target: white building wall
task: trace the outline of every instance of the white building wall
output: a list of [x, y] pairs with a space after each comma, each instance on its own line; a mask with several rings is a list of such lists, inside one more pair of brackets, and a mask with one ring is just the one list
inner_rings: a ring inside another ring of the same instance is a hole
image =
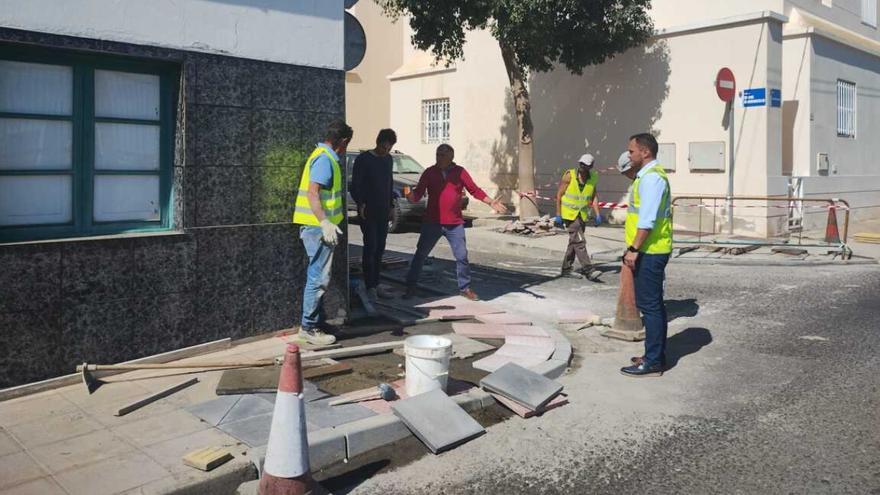
[[343, 0], [47, 0], [0, 0], [0, 26], [24, 30], [229, 55], [252, 59], [333, 69], [343, 69]]
[[[827, 176], [819, 175], [814, 159], [804, 186], [805, 194], [814, 197], [830, 196], [846, 198], [856, 210], [856, 217], [875, 215], [880, 209], [880, 165], [877, 158], [880, 154], [880, 63], [880, 57], [860, 51], [821, 37], [815, 36], [812, 41], [813, 51], [813, 70], [811, 78], [812, 114], [813, 118], [811, 146], [813, 157], [818, 153], [829, 153], [830, 170]], [[857, 83], [857, 119], [855, 139], [837, 136], [836, 127], [837, 110], [836, 91], [837, 78]]]

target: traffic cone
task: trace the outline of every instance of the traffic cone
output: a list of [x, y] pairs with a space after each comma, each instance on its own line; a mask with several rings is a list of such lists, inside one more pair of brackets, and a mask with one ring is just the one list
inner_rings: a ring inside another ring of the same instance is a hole
[[300, 495], [313, 493], [315, 486], [310, 474], [308, 445], [303, 395], [303, 383], [299, 347], [295, 344], [288, 344], [280, 374], [279, 382], [263, 469], [258, 491], [259, 495]]
[[828, 209], [828, 216], [825, 235], [825, 242], [832, 244], [841, 244], [838, 227], [836, 217], [836, 209], [832, 204]]
[[612, 328], [602, 333], [602, 335], [611, 338], [630, 341], [644, 340], [645, 334], [639, 310], [637, 309], [635, 299], [634, 276], [633, 270], [625, 264], [622, 263], [620, 273], [620, 286], [616, 314]]

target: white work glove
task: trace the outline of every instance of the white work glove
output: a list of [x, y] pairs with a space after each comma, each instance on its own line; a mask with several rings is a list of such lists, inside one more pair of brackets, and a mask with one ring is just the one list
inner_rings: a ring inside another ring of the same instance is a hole
[[326, 218], [320, 221], [320, 227], [322, 231], [322, 238], [324, 242], [334, 247], [338, 242], [338, 236], [342, 234], [342, 232], [340, 228], [327, 219]]

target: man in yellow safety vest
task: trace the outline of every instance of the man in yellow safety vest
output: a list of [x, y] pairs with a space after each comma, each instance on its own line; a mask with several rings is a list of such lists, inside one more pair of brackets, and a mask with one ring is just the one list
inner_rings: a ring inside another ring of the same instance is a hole
[[334, 249], [342, 232], [339, 226], [345, 216], [345, 201], [342, 184], [342, 169], [339, 163], [340, 157], [344, 160], [347, 147], [353, 135], [353, 129], [343, 122], [339, 121], [330, 124], [325, 132], [324, 139], [310, 155], [304, 166], [294, 207], [293, 223], [301, 225], [300, 236], [309, 259], [303, 297], [303, 308], [299, 337], [312, 344], [325, 345], [334, 343], [337, 339], [330, 333], [331, 329], [322, 314], [322, 301], [329, 284]]
[[636, 301], [636, 305], [642, 314], [642, 319], [645, 329], [645, 352], [643, 356], [632, 358], [632, 365], [620, 369], [624, 375], [635, 377], [662, 376], [666, 363], [667, 314], [663, 299], [665, 269], [671, 254], [673, 238], [672, 229], [671, 192], [667, 175], [656, 159], [659, 145], [653, 135], [644, 133], [632, 136], [629, 141], [627, 156], [622, 156], [618, 163], [619, 171], [634, 182], [631, 189], [625, 225], [625, 237], [627, 248], [623, 257], [624, 269], [633, 269]]
[[[585, 230], [589, 210], [593, 209], [595, 226], [601, 225], [602, 219], [598, 206], [597, 193], [598, 174], [592, 171], [594, 163], [594, 157], [590, 154], [584, 154], [579, 159], [578, 168], [567, 170], [562, 176], [556, 196], [557, 214], [554, 220], [556, 224], [563, 224], [568, 232], [569, 239], [561, 270], [561, 276], [565, 277], [580, 278], [585, 277], [594, 282], [601, 273], [593, 269], [589, 254], [586, 247]], [[580, 273], [571, 271], [576, 257], [581, 265]]]

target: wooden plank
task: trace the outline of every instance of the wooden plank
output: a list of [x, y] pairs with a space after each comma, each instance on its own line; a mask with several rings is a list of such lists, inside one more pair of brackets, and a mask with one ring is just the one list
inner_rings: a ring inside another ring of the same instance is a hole
[[115, 415], [118, 416], [122, 416], [176, 392], [194, 384], [198, 382], [198, 378], [192, 378], [145, 397], [135, 402], [120, 408]]
[[334, 359], [348, 357], [353, 357], [387, 352], [404, 345], [404, 340], [400, 341], [377, 343], [337, 349], [322, 351], [309, 352], [301, 354], [301, 359], [304, 361], [325, 358], [330, 358]]
[[374, 304], [406, 314], [408, 314], [419, 318], [423, 318], [426, 316], [425, 313], [414, 308], [403, 307], [398, 305], [393, 304], [381, 301], [376, 301]]
[[[124, 362], [119, 364], [158, 363], [164, 363], [230, 348], [232, 343], [230, 337], [218, 340]], [[44, 391], [81, 383], [81, 373], [77, 373], [7, 388], [0, 390], [0, 402], [11, 399]], [[93, 372], [96, 377], [105, 377], [127, 372], [126, 370], [111, 370], [107, 371]]]

